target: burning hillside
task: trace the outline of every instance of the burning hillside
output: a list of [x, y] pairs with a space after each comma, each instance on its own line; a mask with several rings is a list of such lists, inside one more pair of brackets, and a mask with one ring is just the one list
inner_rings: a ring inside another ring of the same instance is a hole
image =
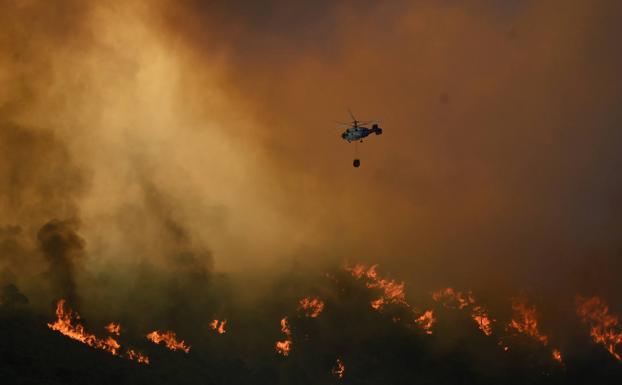
[[[622, 0], [521, 1], [391, 1], [61, 0], [0, 0], [0, 384], [299, 385], [622, 384], [622, 236], [622, 150], [622, 49]], [[376, 124], [385, 132], [349, 141], [345, 133], [372, 134]], [[362, 159], [362, 167], [352, 168], [352, 159]]]
[[[56, 311], [57, 320], [53, 323], [48, 323], [47, 326], [51, 329], [56, 331], [72, 339], [80, 342], [94, 348], [106, 351], [115, 356], [120, 355], [121, 346], [117, 340], [110, 336], [103, 338], [98, 338], [93, 334], [86, 332], [84, 327], [80, 322], [80, 316], [76, 313], [66, 307], [66, 301], [62, 299], [57, 302]], [[149, 364], [149, 358], [141, 353], [129, 348], [123, 356], [128, 359], [136, 361], [143, 364]], [[116, 323], [112, 322], [104, 328], [111, 334], [116, 336], [120, 336], [120, 325]]]
[[[329, 383], [334, 380], [355, 384], [406, 383], [428, 380], [438, 384], [451, 384], [462, 379], [474, 384], [486, 382], [486, 377], [505, 383], [528, 381], [534, 383], [566, 382], [590, 364], [592, 376], [600, 381], [587, 383], [607, 383], [604, 378], [622, 378], [622, 366], [619, 362], [618, 317], [612, 313], [601, 298], [577, 299], [576, 319], [578, 328], [574, 331], [566, 325], [544, 329], [540, 323], [551, 324], [547, 312], [540, 312], [527, 296], [521, 295], [498, 302], [480, 301], [474, 292], [457, 290], [450, 287], [426, 293], [408, 292], [408, 284], [381, 273], [377, 266], [356, 265], [316, 276], [299, 289], [298, 298], [287, 303], [280, 300], [259, 313], [246, 313], [248, 309], [228, 306], [220, 311], [229, 315], [228, 320], [211, 319], [207, 313], [200, 318], [177, 324], [176, 330], [151, 330], [148, 324], [142, 325], [106, 321], [86, 322], [61, 299], [56, 306], [56, 320], [47, 324], [48, 328], [61, 334], [78, 345], [89, 346], [94, 359], [97, 351], [125, 359], [106, 363], [146, 380], [157, 373], [167, 376], [182, 369], [187, 377], [179, 383], [201, 377], [210, 379], [207, 383], [249, 383], [272, 383], [276, 375], [285, 383]], [[105, 335], [99, 336], [86, 330], [85, 324], [100, 324]], [[489, 359], [488, 365], [474, 367], [470, 360]], [[608, 353], [604, 356], [584, 356], [586, 350]], [[584, 337], [570, 344], [568, 338], [573, 332]], [[238, 326], [225, 333], [225, 327], [230, 321]], [[208, 326], [200, 330], [192, 326], [205, 322]], [[149, 364], [149, 371], [139, 370], [140, 364]], [[307, 382], [307, 375], [316, 380]]]

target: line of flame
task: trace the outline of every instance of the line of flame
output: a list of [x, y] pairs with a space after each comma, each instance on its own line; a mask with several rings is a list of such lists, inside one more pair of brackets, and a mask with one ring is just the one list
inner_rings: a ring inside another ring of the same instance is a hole
[[[53, 323], [48, 323], [47, 326], [51, 329], [57, 331], [66, 336], [74, 340], [78, 341], [96, 349], [104, 350], [115, 356], [119, 356], [119, 351], [121, 347], [117, 340], [110, 336], [103, 338], [99, 338], [93, 334], [86, 332], [84, 326], [79, 322], [80, 318], [79, 314], [69, 309], [65, 310], [66, 301], [61, 299], [57, 302], [56, 311], [57, 320]], [[129, 359], [138, 361], [140, 363], [149, 364], [149, 358], [128, 348], [128, 352], [124, 357]], [[120, 335], [120, 325], [116, 323], [111, 323], [105, 327], [109, 332], [118, 336]], [[133, 351], [133, 354], [128, 353]]]
[[184, 341], [178, 341], [175, 331], [166, 331], [162, 332], [155, 330], [146, 335], [146, 338], [156, 344], [159, 344], [160, 342], [164, 342], [166, 347], [170, 350], [174, 351], [181, 350], [187, 354], [190, 350], [190, 346], [187, 346]]

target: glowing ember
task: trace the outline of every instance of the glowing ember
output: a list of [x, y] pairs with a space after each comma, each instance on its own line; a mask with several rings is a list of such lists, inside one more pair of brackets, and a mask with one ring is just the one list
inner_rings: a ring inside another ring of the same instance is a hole
[[79, 323], [80, 318], [78, 314], [69, 309], [65, 312], [65, 300], [62, 299], [57, 302], [56, 313], [57, 318], [56, 322], [47, 324], [50, 329], [57, 331], [70, 338], [81, 342], [94, 348], [106, 351], [114, 355], [118, 355], [119, 343], [111, 337], [107, 337], [106, 339], [99, 339], [94, 335], [86, 332], [83, 325]]
[[126, 352], [126, 357], [131, 360], [136, 361], [139, 363], [145, 364], [149, 364], [150, 362], [149, 357], [138, 352], [132, 349], [128, 349]]
[[324, 309], [324, 302], [318, 298], [313, 298], [305, 297], [299, 301], [299, 310], [304, 312], [307, 317], [314, 318], [318, 317]]
[[280, 325], [281, 323], [281, 331], [287, 335], [288, 337], [291, 336], [291, 331], [288, 324], [287, 319], [287, 317], [285, 317], [281, 320]]
[[482, 306], [477, 305], [473, 307], [471, 315], [472, 319], [477, 323], [479, 329], [487, 336], [492, 335], [492, 321], [485, 310]]
[[366, 267], [361, 264], [357, 264], [352, 267], [346, 267], [345, 270], [350, 272], [352, 276], [358, 279], [362, 278], [366, 271]]
[[166, 347], [170, 350], [174, 351], [181, 350], [187, 353], [190, 351], [190, 346], [187, 346], [184, 341], [177, 341], [177, 337], [175, 332], [171, 331], [166, 331], [162, 332], [158, 331], [154, 331], [148, 334], [147, 334], [146, 338], [158, 345], [160, 342], [164, 342]]
[[210, 327], [214, 330], [218, 332], [219, 334], [223, 334], [226, 333], [225, 326], [227, 322], [227, 320], [224, 320], [220, 321], [216, 319], [210, 323]]
[[110, 333], [118, 336], [120, 335], [120, 331], [121, 329], [120, 324], [112, 322], [106, 326], [105, 329]]
[[340, 379], [343, 378], [343, 377], [345, 373], [345, 366], [341, 359], [339, 358], [337, 358], [335, 366], [332, 369], [332, 373]]
[[291, 331], [288, 324], [287, 317], [284, 317], [281, 321], [281, 331], [286, 335], [286, 339], [282, 341], [276, 341], [276, 349], [278, 353], [284, 356], [288, 356], [290, 352], [292, 343], [291, 336]]
[[515, 318], [512, 319], [509, 325], [518, 332], [532, 337], [540, 341], [543, 345], [547, 345], [548, 341], [547, 336], [541, 334], [538, 327], [538, 323], [536, 314], [536, 310], [534, 306], [529, 306], [524, 298], [514, 298], [512, 301], [512, 307], [515, 313]]
[[581, 317], [582, 321], [590, 326], [590, 334], [595, 342], [602, 345], [618, 360], [622, 361], [622, 357], [619, 351], [618, 345], [622, 344], [622, 328], [619, 322], [619, 318], [615, 315], [609, 314], [609, 309], [606, 303], [598, 297], [593, 297], [588, 299], [579, 297], [577, 299], [577, 314]]
[[434, 301], [442, 303], [445, 307], [449, 308], [453, 308], [462, 309], [476, 302], [472, 296], [471, 292], [465, 295], [463, 293], [455, 291], [453, 288], [449, 287], [448, 288], [442, 289], [432, 294], [432, 297]]
[[375, 310], [380, 310], [385, 304], [385, 302], [383, 298], [379, 298], [379, 299], [371, 301], [371, 307]]
[[553, 359], [558, 362], [561, 363], [562, 361], [562, 357], [561, 352], [557, 349], [553, 349], [552, 354]]
[[432, 327], [436, 321], [432, 310], [427, 310], [419, 317], [415, 319], [415, 323], [422, 327], [426, 333], [427, 334], [432, 334]]
[[283, 355], [284, 356], [288, 356], [291, 349], [292, 340], [284, 340], [282, 341], [277, 341], [276, 345], [276, 349], [278, 353]]

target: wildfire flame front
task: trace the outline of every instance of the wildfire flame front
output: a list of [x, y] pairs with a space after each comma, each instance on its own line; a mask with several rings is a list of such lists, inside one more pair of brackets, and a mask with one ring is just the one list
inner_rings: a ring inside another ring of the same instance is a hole
[[164, 342], [166, 347], [170, 350], [174, 351], [181, 350], [187, 353], [190, 351], [190, 346], [187, 346], [184, 341], [178, 341], [177, 338], [176, 333], [172, 331], [166, 331], [162, 332], [158, 331], [152, 331], [151, 333], [147, 334], [146, 338], [156, 344], [159, 344], [160, 342]]

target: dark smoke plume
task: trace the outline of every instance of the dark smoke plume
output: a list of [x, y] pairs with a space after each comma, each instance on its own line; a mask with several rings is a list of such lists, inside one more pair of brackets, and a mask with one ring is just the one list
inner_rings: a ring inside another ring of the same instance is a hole
[[37, 237], [41, 251], [46, 258], [49, 264], [49, 277], [54, 288], [61, 298], [65, 298], [71, 303], [75, 303], [78, 298], [75, 274], [81, 262], [84, 258], [84, 251], [85, 241], [78, 233], [78, 223], [74, 220], [52, 220], [44, 225], [38, 232]]
[[[573, 296], [602, 296], [610, 306], [609, 314], [620, 315], [621, 184], [622, 100], [621, 2], [570, 0], [563, 3], [527, 1], [368, 1], [190, 0], [49, 2], [34, 0], [0, 2], [0, 287], [5, 287], [0, 314], [0, 373], [12, 383], [71, 384], [352, 384], [621, 384], [620, 363], [590, 337], [588, 327], [577, 318]], [[431, 335], [393, 320], [408, 318], [404, 308], [370, 309], [375, 293], [334, 266], [347, 257], [380, 264], [408, 283], [409, 302], [434, 310], [438, 321]], [[153, 358], [149, 368], [96, 351], [47, 329], [50, 302], [60, 296], [78, 307], [86, 328], [102, 338], [107, 321], [121, 322], [125, 341]], [[449, 285], [472, 291], [497, 320], [494, 333], [512, 345], [506, 355], [494, 339], [481, 334], [466, 314], [440, 307], [423, 293]], [[550, 347], [504, 330], [513, 315], [509, 299], [523, 289], [542, 314], [542, 330], [563, 353], [564, 366], [552, 361]], [[363, 167], [353, 173], [350, 149], [333, 130], [332, 121], [342, 119], [350, 106], [361, 119], [381, 119], [386, 135], [361, 147]], [[191, 353], [178, 355], [145, 341], [145, 332], [170, 328], [193, 347]], [[296, 310], [299, 298], [313, 294], [327, 304], [319, 318], [303, 318]], [[294, 348], [288, 358], [276, 354], [273, 343], [284, 336], [278, 321], [287, 316]], [[227, 318], [227, 333], [218, 335], [209, 326], [212, 320]], [[342, 381], [330, 373], [338, 356], [347, 367]]]
[[[51, 300], [52, 292], [56, 295], [69, 294], [72, 298], [76, 298], [75, 269], [77, 261], [83, 259], [84, 240], [76, 233], [78, 225], [76, 220], [61, 221], [53, 218], [77, 218], [79, 214], [78, 201], [85, 191], [86, 179], [82, 169], [75, 164], [64, 142], [49, 129], [32, 127], [4, 121], [0, 123], [0, 227], [0, 284], [15, 284], [26, 291], [35, 303], [45, 303]], [[51, 292], [46, 282], [54, 288]]]

